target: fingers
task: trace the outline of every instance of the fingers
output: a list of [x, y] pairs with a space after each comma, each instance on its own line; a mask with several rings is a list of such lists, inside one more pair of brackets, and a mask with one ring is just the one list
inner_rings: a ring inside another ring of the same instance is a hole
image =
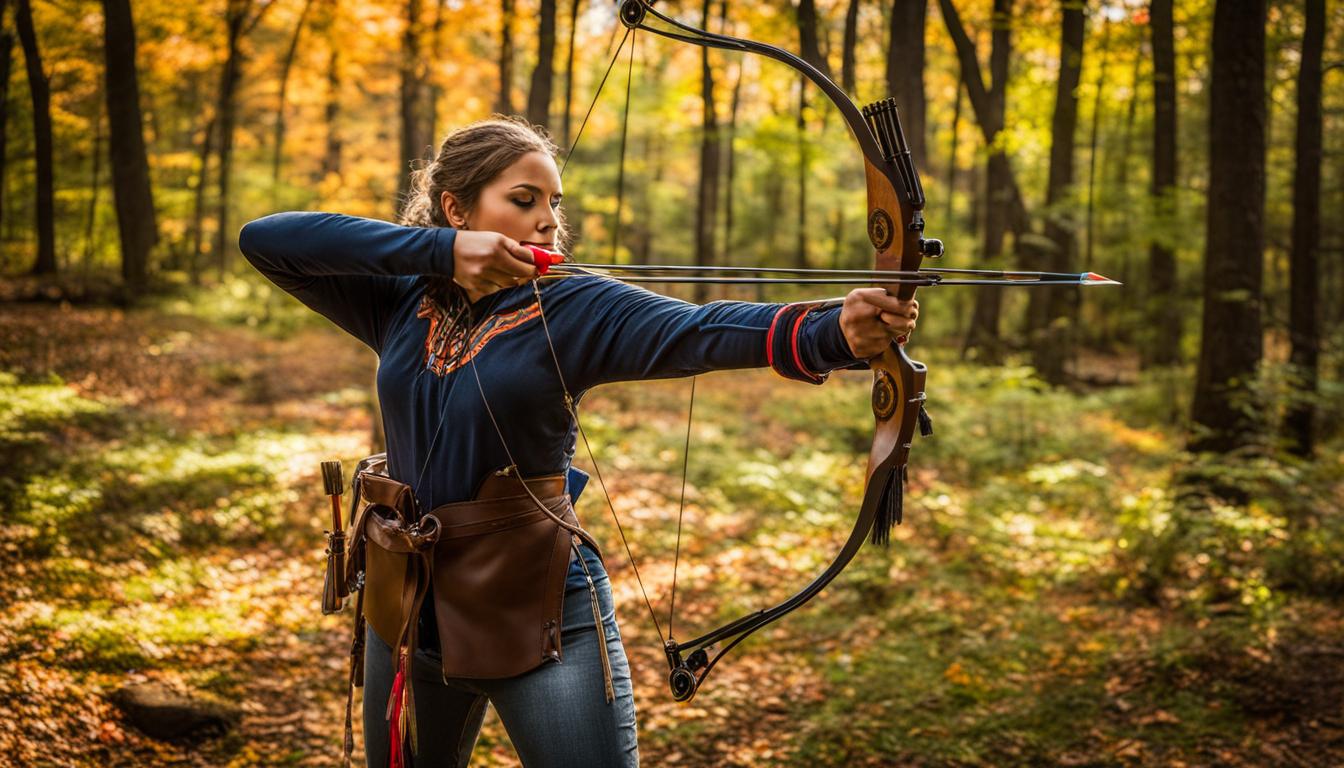
[[477, 297], [524, 284], [539, 275], [531, 249], [500, 233], [460, 231], [454, 248], [455, 268], [454, 280]]
[[884, 321], [889, 323], [896, 318], [903, 318], [911, 320], [916, 320], [918, 316], [918, 301], [914, 299], [902, 300], [887, 293], [885, 288], [863, 288], [853, 291], [863, 302], [876, 308]]
[[493, 266], [498, 271], [505, 276], [512, 277], [519, 277], [525, 280], [536, 276], [537, 272], [534, 255], [528, 248], [509, 238], [501, 236], [501, 250], [500, 257]]
[[867, 310], [872, 312], [874, 317], [892, 337], [901, 336], [900, 341], [904, 341], [904, 337], [914, 330], [919, 313], [917, 300], [902, 300], [888, 294], [881, 288], [864, 288], [852, 292]]
[[855, 289], [846, 297], [840, 318], [841, 329], [856, 356], [866, 358], [882, 353], [893, 342], [904, 343], [915, 327], [918, 314], [918, 302], [914, 300], [902, 300], [888, 294], [884, 287]]

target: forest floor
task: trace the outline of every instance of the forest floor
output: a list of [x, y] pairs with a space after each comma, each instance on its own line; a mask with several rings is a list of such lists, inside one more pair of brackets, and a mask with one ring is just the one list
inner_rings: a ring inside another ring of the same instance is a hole
[[[578, 513], [603, 544], [635, 683], [642, 761], [652, 766], [1027, 766], [1344, 766], [1344, 604], [1242, 580], [1193, 610], [1159, 583], [1144, 598], [1136, 588], [1131, 521], [1156, 509], [1179, 456], [1178, 437], [1162, 418], [1122, 419], [1124, 404], [1162, 401], [1161, 393], [1125, 389], [1085, 395], [1044, 392], [1013, 369], [985, 371], [949, 363], [930, 374], [929, 388], [938, 434], [915, 445], [906, 518], [888, 550], [868, 546], [821, 596], [733, 650], [689, 705], [670, 701], [659, 641], [596, 482], [585, 493]], [[351, 614], [320, 615], [325, 507], [318, 461], [339, 456], [348, 470], [369, 446], [374, 355], [329, 325], [290, 319], [285, 307], [243, 292], [211, 303], [166, 300], [137, 310], [46, 304], [0, 304], [0, 573], [0, 762], [29, 766], [329, 766], [339, 764]], [[682, 634], [782, 600], [822, 571], [847, 534], [859, 498], [870, 427], [866, 376], [846, 373], [817, 389], [755, 371], [704, 376], [698, 385], [677, 601]], [[601, 388], [584, 401], [584, 421], [644, 580], [665, 628], [679, 497], [688, 381]], [[188, 744], [160, 743], [129, 727], [108, 697], [114, 689], [138, 680], [157, 680], [240, 706], [240, 725], [224, 736]], [[507, 734], [491, 710], [473, 756], [476, 766], [517, 765]], [[1265, 539], [1246, 535], [1247, 552]]]

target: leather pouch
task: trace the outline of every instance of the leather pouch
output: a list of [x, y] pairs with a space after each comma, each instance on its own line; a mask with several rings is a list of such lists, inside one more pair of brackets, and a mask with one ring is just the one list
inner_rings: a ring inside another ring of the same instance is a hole
[[428, 514], [439, 521], [439, 537], [434, 551], [433, 572], [436, 617], [444, 677], [499, 678], [521, 674], [549, 659], [560, 660], [563, 601], [571, 550], [578, 535], [555, 521], [558, 517], [577, 529], [578, 524], [568, 495], [532, 496], [524, 494], [438, 506]]

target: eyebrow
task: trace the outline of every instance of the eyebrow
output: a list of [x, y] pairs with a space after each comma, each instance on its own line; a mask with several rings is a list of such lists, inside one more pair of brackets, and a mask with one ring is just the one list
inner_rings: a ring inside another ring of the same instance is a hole
[[[525, 183], [515, 185], [510, 189], [515, 189], [522, 188], [540, 195], [543, 191], [538, 187], [534, 185]], [[563, 197], [563, 193], [557, 192], [555, 196]]]

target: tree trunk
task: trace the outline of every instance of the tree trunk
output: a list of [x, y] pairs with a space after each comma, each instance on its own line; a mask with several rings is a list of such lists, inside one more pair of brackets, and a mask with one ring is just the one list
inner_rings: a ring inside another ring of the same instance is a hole
[[109, 130], [109, 153], [122, 256], [122, 275], [126, 286], [135, 291], [146, 283], [150, 251], [159, 240], [145, 145], [136, 66], [136, 42], [130, 0], [104, 0], [105, 23], [106, 95]]
[[1153, 65], [1154, 120], [1153, 125], [1152, 204], [1159, 215], [1155, 217], [1159, 234], [1150, 244], [1147, 307], [1148, 324], [1157, 331], [1150, 344], [1142, 345], [1144, 362], [1149, 366], [1171, 366], [1179, 363], [1183, 319], [1177, 295], [1177, 268], [1175, 254], [1166, 234], [1173, 227], [1161, 225], [1175, 221], [1177, 214], [1177, 124], [1172, 0], [1152, 0], [1150, 7]]
[[1253, 400], [1253, 388], [1263, 349], [1261, 315], [1263, 272], [1265, 169], [1265, 0], [1223, 0], [1216, 5], [1213, 28], [1209, 126], [1209, 175], [1201, 348], [1192, 412], [1195, 430], [1190, 441], [1191, 450], [1224, 453], [1249, 445], [1259, 426], [1256, 415], [1262, 411]]
[[[83, 252], [81, 260], [81, 276], [87, 279], [93, 260], [96, 248], [98, 198], [101, 186], [101, 161], [103, 150], [103, 123], [104, 105], [99, 103], [99, 109], [94, 118], [94, 131], [92, 151], [89, 189], [90, 193], [87, 213]], [[125, 265], [123, 260], [123, 271]]]
[[[1097, 163], [1100, 153], [1100, 122], [1104, 107], [1104, 98], [1109, 60], [1109, 48], [1111, 23], [1103, 18], [1100, 51], [1100, 62], [1095, 88], [1089, 144], [1089, 163], [1085, 213], [1086, 251], [1085, 261], [1089, 265], [1095, 264], [1093, 253], [1098, 237], [1099, 226], [1095, 203], [1100, 176], [1098, 168], [1104, 169], [1104, 164]], [[1117, 306], [1113, 312], [1101, 312], [1101, 320], [1098, 324], [1100, 338], [1105, 342], [1114, 342], [1114, 331], [1122, 326], [1118, 319], [1124, 308]], [[1074, 307], [1082, 297], [1075, 292], [1070, 298], [1075, 300]]]
[[731, 98], [729, 120], [724, 144], [725, 164], [725, 186], [724, 203], [725, 215], [724, 238], [724, 252], [730, 255], [735, 252], [734, 233], [734, 185], [736, 170], [736, 157], [734, 145], [740, 102], [743, 68], [739, 61]]
[[327, 65], [326, 101], [324, 110], [325, 146], [321, 168], [322, 179], [334, 174], [339, 178], [342, 172], [342, 154], [343, 144], [339, 128], [341, 105], [342, 66], [341, 57], [341, 49], [334, 29], [335, 23], [334, 18], [328, 35], [329, 55]]
[[954, 220], [954, 205], [958, 168], [958, 154], [961, 116], [964, 99], [964, 89], [958, 80], [951, 129], [951, 143], [948, 162], [947, 179], [947, 187], [945, 215], [945, 226], [950, 228]]
[[213, 148], [213, 139], [218, 116], [212, 116], [207, 124], [198, 155], [199, 171], [195, 188], [192, 224], [192, 248], [190, 262], [188, 266], [191, 284], [199, 286], [201, 282], [206, 196], [205, 192], [208, 181], [208, 171]]
[[54, 212], [53, 141], [49, 79], [43, 70], [32, 18], [30, 0], [16, 0], [15, 11], [16, 28], [24, 53], [32, 103], [36, 176], [36, 189], [35, 224], [38, 242], [37, 258], [31, 273], [38, 275], [56, 274]]
[[214, 240], [214, 253], [221, 280], [229, 269], [233, 237], [229, 229], [228, 216], [230, 201], [230, 183], [233, 139], [236, 116], [236, 91], [241, 72], [243, 54], [241, 50], [244, 23], [250, 0], [230, 0], [226, 18], [227, 32], [227, 56], [222, 74], [217, 113], [219, 141], [218, 146], [218, 196], [216, 201], [216, 228]]
[[860, 4], [859, 0], [849, 0], [845, 20], [842, 53], [842, 86], [846, 92], [852, 96], [856, 95], [856, 64], [857, 24]]
[[895, 0], [891, 13], [886, 75], [888, 93], [896, 100], [902, 124], [916, 168], [925, 167], [926, 100], [923, 76], [925, 65], [925, 24], [927, 12], [927, 0]]
[[[1115, 218], [1117, 212], [1122, 216], [1126, 216], [1133, 210], [1128, 181], [1132, 154], [1134, 127], [1136, 122], [1140, 88], [1141, 66], [1148, 56], [1135, 56], [1131, 80], [1132, 86], [1126, 106], [1124, 126], [1121, 137], [1121, 145], [1114, 162], [1115, 185], [1121, 195], [1117, 205], [1108, 207], [1108, 211], [1104, 212], [1098, 227], [1099, 231], [1098, 241], [1108, 240], [1108, 236], [1114, 229], [1110, 224]], [[1122, 253], [1119, 270], [1121, 283], [1130, 284], [1133, 280], [1133, 268], [1131, 248], [1126, 247]], [[1085, 264], [1094, 264], [1091, 254], [1091, 241]], [[1125, 328], [1127, 336], [1131, 329]]]
[[[1004, 127], [1007, 83], [1012, 50], [1011, 29], [1012, 0], [994, 0], [990, 63], [991, 87], [985, 89], [974, 45], [966, 34], [951, 0], [940, 0], [940, 7], [958, 54], [962, 79], [987, 146], [997, 147], [997, 135]], [[986, 162], [985, 209], [981, 258], [985, 267], [997, 266], [1002, 254], [1004, 236], [1010, 227], [1018, 234], [1018, 244], [1021, 248], [1021, 234], [1029, 230], [1029, 219], [1016, 186], [1007, 157], [1001, 149], [991, 149]], [[970, 326], [964, 340], [963, 355], [975, 354], [990, 363], [999, 360], [1003, 349], [1000, 334], [1001, 292], [992, 286], [978, 289]]]
[[145, 152], [145, 139], [140, 110], [140, 84], [136, 72], [136, 29], [128, 0], [102, 0], [106, 21], [103, 27], [103, 46], [106, 52], [106, 77], [108, 81], [108, 151], [112, 164], [112, 186], [117, 205], [117, 230], [121, 237], [121, 276], [130, 292], [140, 291], [148, 280], [149, 252], [159, 240], [159, 229], [155, 217], [155, 200], [149, 184], [149, 159]]
[[[438, 136], [437, 113], [437, 106], [440, 102], [442, 94], [442, 85], [439, 79], [426, 73], [422, 87], [422, 120], [420, 134], [424, 145], [432, 156], [436, 156], [440, 143]], [[432, 27], [430, 61], [439, 61], [443, 56], [444, 45], [443, 40], [444, 20], [447, 9], [447, 0], [438, 0], [436, 6], [435, 19]]]
[[[709, 60], [709, 48], [701, 47], [702, 99], [702, 132], [700, 148], [700, 171], [698, 187], [698, 200], [695, 224], [696, 234], [695, 262], [697, 266], [709, 266], [715, 264], [716, 214], [718, 203], [718, 193], [720, 150], [715, 106], [713, 73]], [[703, 0], [702, 11], [704, 28], [708, 28], [711, 4], [709, 0]], [[703, 302], [707, 296], [704, 284], [696, 284], [694, 294], [696, 302]]]
[[305, 0], [300, 16], [296, 24], [282, 63], [273, 140], [272, 171], [272, 209], [279, 209], [278, 196], [285, 130], [285, 109], [289, 79], [293, 64], [306, 20], [313, 4], [313, 0]]
[[807, 79], [800, 75], [799, 80], [799, 94], [796, 126], [797, 134], [798, 163], [797, 167], [798, 197], [795, 264], [800, 269], [808, 269], [807, 228], [807, 188], [809, 164], [808, 142], [806, 132]]
[[511, 26], [514, 9], [514, 0], [501, 0], [501, 43], [498, 66], [499, 74], [499, 90], [495, 109], [498, 113], [508, 115], [513, 113], [512, 99], [511, 95], [513, 48]]
[[574, 58], [577, 23], [581, 4], [581, 0], [572, 0], [569, 22], [567, 53], [564, 78], [565, 82], [564, 112], [562, 118], [561, 147], [567, 151], [569, 147], [572, 115], [573, 79]]
[[827, 60], [821, 49], [819, 41], [817, 12], [814, 0], [800, 0], [797, 9], [798, 22], [800, 33], [800, 53], [802, 58], [822, 72], [829, 78], [831, 74]]
[[[1056, 97], [1051, 129], [1051, 146], [1046, 197], [1045, 235], [1052, 243], [1048, 260], [1039, 266], [1048, 271], [1069, 272], [1074, 264], [1075, 240], [1071, 217], [1060, 208], [1067, 207], [1074, 176], [1074, 141], [1077, 119], [1077, 92], [1082, 69], [1086, 3], [1078, 0], [1062, 0], [1061, 29]], [[1027, 330], [1032, 352], [1033, 365], [1045, 380], [1056, 385], [1065, 383], [1065, 367], [1072, 341], [1069, 321], [1076, 291], [1039, 290], [1028, 293]]]
[[0, 226], [8, 223], [4, 220], [5, 185], [4, 181], [7, 177], [6, 149], [7, 145], [9, 85], [13, 58], [14, 35], [8, 26], [5, 14], [0, 13]]
[[1325, 0], [1306, 0], [1305, 24], [1298, 81], [1295, 173], [1293, 195], [1294, 210], [1291, 246], [1290, 366], [1299, 397], [1292, 402], [1285, 417], [1284, 429], [1292, 453], [1309, 457], [1314, 451], [1315, 396], [1317, 391], [1321, 340], [1319, 269], [1322, 138], [1322, 56], [1325, 22]]
[[420, 20], [422, 16], [422, 0], [407, 0], [405, 25], [403, 29], [400, 74], [399, 103], [401, 128], [400, 135], [400, 162], [397, 173], [398, 187], [398, 203], [396, 213], [400, 214], [410, 192], [410, 172], [421, 158], [429, 139], [422, 134], [425, 123], [423, 116], [424, 111], [425, 81], [424, 65], [420, 44]]
[[528, 119], [534, 124], [548, 126], [553, 79], [556, 17], [556, 0], [540, 0], [540, 11], [538, 45], [538, 61], [531, 78], [527, 110]]
[[[991, 34], [991, 88], [987, 89], [982, 78], [976, 46], [966, 33], [952, 0], [939, 0], [943, 18], [957, 53], [962, 81], [982, 136], [987, 146], [995, 147], [998, 134], [1004, 127], [1004, 94], [1008, 72], [1008, 61], [1011, 57], [1011, 20], [1013, 0], [995, 0]], [[1011, 229], [1019, 238], [1030, 231], [1030, 217], [1010, 166], [1007, 181], [1008, 188], [1006, 204], [1010, 207], [1009, 217]]]

